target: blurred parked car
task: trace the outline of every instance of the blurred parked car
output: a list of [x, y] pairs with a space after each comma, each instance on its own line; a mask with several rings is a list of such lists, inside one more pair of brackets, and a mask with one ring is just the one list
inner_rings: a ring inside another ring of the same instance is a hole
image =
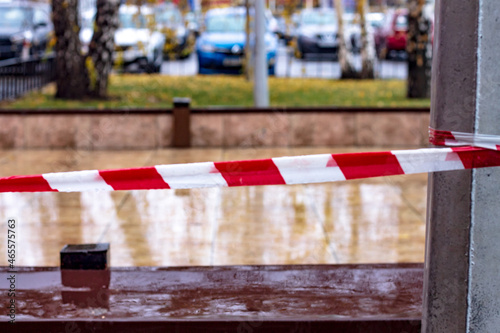
[[0, 3], [0, 59], [22, 57], [27, 57], [31, 55], [42, 55], [46, 52], [49, 42], [53, 35], [53, 26], [50, 18], [51, 12], [50, 5], [45, 3], [23, 2], [9, 2], [5, 3]]
[[[136, 72], [159, 73], [163, 59], [163, 50], [165, 42], [165, 36], [160, 32], [156, 30], [155, 20], [153, 8], [147, 6], [121, 5], [119, 8], [119, 26], [114, 36], [115, 48], [113, 59], [115, 66], [130, 72]], [[80, 38], [82, 45], [83, 53], [88, 52], [88, 46], [92, 40], [95, 17], [95, 10], [94, 9], [81, 13], [81, 23]]]
[[195, 39], [194, 33], [193, 33], [187, 28], [187, 24], [185, 23], [181, 12], [176, 5], [169, 3], [163, 3], [155, 8], [155, 15], [156, 25], [159, 31], [163, 33], [165, 37], [165, 43], [163, 51], [163, 56], [166, 58], [187, 58], [192, 52], [194, 47]]
[[139, 7], [134, 5], [121, 5], [119, 9], [119, 27], [115, 34], [115, 48], [114, 59], [115, 63], [123, 66], [124, 70], [133, 71], [144, 71], [150, 73], [155, 73], [159, 72], [163, 59], [163, 52], [165, 41], [165, 36], [155, 29], [154, 16], [153, 8], [146, 6]]
[[375, 32], [375, 45], [377, 54], [379, 58], [384, 59], [390, 57], [393, 52], [405, 52], [406, 48], [408, 28], [408, 9], [404, 8], [393, 10], [387, 12], [383, 23]]
[[[196, 45], [196, 49], [198, 57], [199, 73], [202, 74], [225, 73], [230, 74], [239, 74], [242, 70], [246, 40], [245, 28], [246, 16], [245, 8], [241, 7], [234, 7], [232, 8], [222, 8], [209, 10], [206, 14], [205, 21], [205, 30], [199, 37]], [[265, 40], [269, 75], [274, 75], [275, 71], [276, 52], [278, 43], [275, 35], [268, 31], [265, 33]]]
[[300, 12], [296, 33], [297, 50], [296, 55], [301, 58], [305, 58], [309, 55], [325, 54], [335, 56], [337, 56], [338, 48], [338, 28], [336, 14], [334, 10], [329, 8], [314, 8], [312, 9], [305, 9]]

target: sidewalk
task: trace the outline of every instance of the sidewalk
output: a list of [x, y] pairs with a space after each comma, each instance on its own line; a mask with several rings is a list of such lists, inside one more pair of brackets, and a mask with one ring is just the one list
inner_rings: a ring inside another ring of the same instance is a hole
[[[18, 251], [17, 264], [21, 266], [59, 266], [59, 250], [67, 243], [111, 242], [111, 266], [172, 266], [195, 265], [365, 263], [423, 262], [424, 257], [425, 217], [427, 174], [380, 178], [327, 184], [173, 190], [69, 193], [0, 193], [0, 214], [3, 220], [14, 218], [17, 222]], [[364, 151], [368, 149], [297, 148], [260, 149], [210, 149], [123, 151], [17, 150], [0, 152], [0, 177], [48, 172], [135, 167], [161, 164], [248, 159], [310, 154]], [[0, 246], [5, 246], [6, 237], [0, 237]], [[6, 224], [1, 224], [2, 235], [6, 233]], [[7, 265], [6, 258], [1, 257], [0, 265]]]

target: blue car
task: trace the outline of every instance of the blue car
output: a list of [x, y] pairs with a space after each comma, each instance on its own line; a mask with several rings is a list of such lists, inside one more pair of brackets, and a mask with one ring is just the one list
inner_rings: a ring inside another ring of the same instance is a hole
[[[212, 9], [207, 12], [205, 18], [205, 29], [198, 39], [196, 46], [196, 50], [198, 58], [198, 74], [241, 74], [243, 66], [246, 37], [245, 33], [246, 15], [244, 6], [231, 8]], [[276, 52], [278, 42], [276, 37], [270, 32], [266, 30], [265, 39], [269, 75], [275, 75]]]

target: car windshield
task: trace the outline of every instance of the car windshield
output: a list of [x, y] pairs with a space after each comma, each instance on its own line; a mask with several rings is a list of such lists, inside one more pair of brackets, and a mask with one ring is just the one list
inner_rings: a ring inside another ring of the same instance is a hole
[[384, 16], [382, 15], [378, 15], [374, 13], [375, 14], [370, 15], [370, 13], [367, 17], [367, 20], [370, 25], [375, 28], [377, 28], [383, 26], [384, 20]]
[[157, 23], [164, 24], [169, 24], [176, 25], [180, 23], [182, 19], [181, 16], [180, 12], [175, 10], [166, 10], [156, 15], [158, 16], [156, 16]]
[[403, 30], [408, 28], [408, 23], [406, 15], [398, 15], [398, 16], [395, 23], [395, 28]]
[[15, 7], [17, 8], [0, 7], [0, 28], [10, 28], [19, 29], [26, 25], [28, 17], [28, 10], [23, 8]]
[[307, 11], [302, 13], [301, 20], [301, 24], [306, 25], [317, 25], [336, 24], [336, 20], [335, 13], [332, 11]]
[[211, 16], [207, 18], [206, 27], [207, 32], [245, 32], [245, 16], [240, 14], [228, 14], [226, 15], [217, 15]]
[[143, 14], [137, 13], [121, 13], [119, 14], [120, 26], [122, 28], [129, 28], [140, 29], [148, 27], [147, 23], [147, 19]]

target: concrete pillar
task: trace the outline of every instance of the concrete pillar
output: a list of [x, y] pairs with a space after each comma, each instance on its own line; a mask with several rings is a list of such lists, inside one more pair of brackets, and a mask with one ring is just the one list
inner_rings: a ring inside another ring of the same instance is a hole
[[[473, 170], [471, 235], [469, 277], [469, 291], [468, 328], [469, 332], [498, 332], [500, 328], [500, 193], [500, 169], [496, 168], [482, 169]], [[475, 133], [500, 135], [500, 68], [498, 64], [498, 56], [500, 52], [500, 41], [498, 33], [500, 29], [500, 2], [496, 0], [480, 0], [479, 5], [478, 54], [475, 126]]]
[[[500, 222], [500, 168], [488, 168], [469, 171], [457, 171], [430, 174], [428, 194], [428, 212], [424, 288], [424, 300], [422, 332], [496, 332], [500, 326]], [[500, 70], [498, 63], [500, 44], [498, 40], [500, 5], [499, 0], [436, 0], [436, 9], [432, 87], [431, 98], [431, 126], [437, 129], [475, 133], [500, 135], [500, 104], [497, 99], [500, 94]]]

